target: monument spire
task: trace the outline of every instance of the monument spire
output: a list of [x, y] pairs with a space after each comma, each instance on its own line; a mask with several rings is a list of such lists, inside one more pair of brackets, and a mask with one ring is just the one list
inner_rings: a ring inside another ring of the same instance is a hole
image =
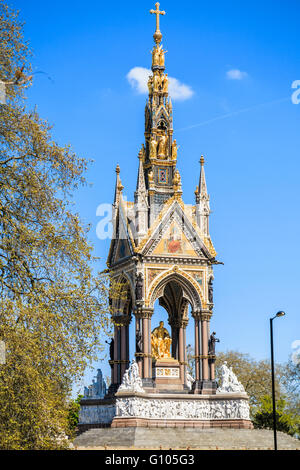
[[203, 155], [201, 155], [200, 162], [201, 167], [200, 171], [199, 184], [196, 189], [195, 193], [196, 199], [196, 217], [197, 223], [204, 235], [208, 236], [209, 232], [209, 216], [210, 212], [209, 197], [207, 189], [204, 166], [205, 161]]
[[200, 171], [199, 184], [196, 191], [196, 198], [200, 199], [202, 197], [208, 197], [206, 181], [204, 167], [205, 160], [203, 155], [201, 155], [199, 163], [200, 163], [201, 167]]
[[135, 194], [135, 217], [136, 235], [136, 239], [139, 244], [140, 241], [146, 233], [148, 228], [148, 199], [146, 187], [145, 183], [144, 170], [143, 164], [145, 153], [144, 146], [143, 144], [138, 156], [139, 160], [139, 165], [137, 183]]
[[155, 4], [156, 10], [151, 9], [150, 12], [151, 14], [155, 14], [156, 16], [156, 30], [153, 36], [154, 40], [157, 45], [161, 42], [162, 36], [162, 35], [159, 28], [159, 19], [160, 15], [165, 15], [165, 11], [160, 11], [159, 9], [160, 5], [158, 2]]
[[115, 172], [116, 172], [116, 177], [115, 190], [114, 201], [114, 205], [115, 207], [118, 206], [120, 198], [120, 195], [122, 191], [124, 188], [121, 182], [120, 175], [120, 168], [118, 164], [117, 164]]
[[149, 203], [149, 221], [150, 227], [165, 203], [170, 197], [175, 196], [179, 197], [181, 193], [180, 191], [179, 176], [176, 171], [177, 153], [178, 147], [175, 139], [173, 139], [173, 114], [172, 105], [169, 95], [169, 80], [168, 75], [165, 71], [165, 56], [166, 52], [161, 43], [162, 35], [160, 31], [159, 19], [161, 15], [165, 15], [165, 11], [159, 9], [160, 5], [157, 1], [155, 5], [156, 9], [149, 12], [156, 15], [156, 29], [153, 37], [155, 44], [152, 49], [152, 74], [149, 78], [148, 83], [149, 96], [146, 104], [145, 115], [145, 159], [143, 164], [145, 177], [146, 187], [148, 191]]

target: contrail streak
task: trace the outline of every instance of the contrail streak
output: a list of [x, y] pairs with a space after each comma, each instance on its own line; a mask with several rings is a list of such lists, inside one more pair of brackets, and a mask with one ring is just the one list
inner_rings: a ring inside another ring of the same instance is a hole
[[250, 111], [255, 110], [268, 105], [271, 105], [283, 102], [288, 101], [290, 100], [290, 96], [289, 98], [285, 98], [274, 100], [269, 102], [263, 103], [253, 106], [246, 108], [241, 109], [233, 112], [218, 116], [209, 120], [196, 124], [175, 130], [176, 132], [181, 131], [189, 130], [195, 128], [204, 126], [214, 122], [228, 118], [234, 116]]

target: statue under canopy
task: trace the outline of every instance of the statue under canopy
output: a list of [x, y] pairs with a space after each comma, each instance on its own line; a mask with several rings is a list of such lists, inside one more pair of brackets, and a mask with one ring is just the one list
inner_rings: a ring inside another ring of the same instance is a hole
[[166, 328], [164, 328], [164, 322], [160, 320], [159, 326], [154, 329], [151, 334], [152, 356], [156, 359], [171, 358], [170, 348], [171, 346], [172, 340]]

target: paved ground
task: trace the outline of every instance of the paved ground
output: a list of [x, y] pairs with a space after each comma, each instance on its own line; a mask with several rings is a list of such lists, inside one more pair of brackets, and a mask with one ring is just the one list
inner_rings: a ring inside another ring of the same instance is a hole
[[[182, 429], [170, 428], [107, 428], [103, 429], [91, 429], [83, 433], [76, 438], [74, 442], [75, 449], [81, 450], [85, 449], [147, 449], [151, 450], [156, 449], [178, 449], [221, 450], [236, 450], [240, 449], [251, 450], [273, 449], [273, 431], [270, 430], [224, 429], [217, 428], [213, 429], [202, 429], [186, 428]], [[284, 433], [278, 432], [277, 436], [278, 450], [300, 450], [300, 440], [295, 439]]]

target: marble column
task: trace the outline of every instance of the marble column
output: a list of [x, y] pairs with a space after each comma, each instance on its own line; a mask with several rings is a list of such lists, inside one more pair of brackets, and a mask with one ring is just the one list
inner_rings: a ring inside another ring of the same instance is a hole
[[185, 383], [185, 379], [186, 373], [185, 375], [186, 367], [186, 330], [187, 322], [183, 321], [180, 321], [178, 332], [179, 331], [178, 337], [179, 339], [178, 344], [179, 342], [178, 353], [178, 359], [180, 366], [180, 376], [183, 384]]
[[212, 363], [212, 358], [209, 354], [208, 348], [209, 336], [209, 331], [210, 319], [212, 315], [211, 310], [201, 310], [201, 324], [202, 346], [201, 352], [202, 372], [202, 378], [200, 382], [200, 393], [207, 394], [216, 394], [216, 385], [214, 374], [214, 366]]
[[141, 326], [142, 340], [142, 351], [139, 356], [140, 358], [141, 365], [139, 365], [140, 371], [140, 375], [142, 379], [152, 379], [152, 368], [151, 345], [151, 318], [154, 309], [149, 308], [145, 308], [139, 307], [136, 311], [135, 315]]
[[197, 312], [193, 314], [194, 320], [195, 344], [194, 351], [195, 349], [195, 378], [196, 382], [199, 382], [202, 378], [201, 363], [200, 359], [201, 351], [201, 345], [200, 324], [200, 317]]
[[169, 323], [171, 327], [172, 343], [172, 356], [174, 359], [178, 359], [178, 335], [178, 327], [173, 323]]
[[118, 362], [119, 358], [119, 326], [115, 325], [114, 328], [114, 350], [113, 369], [113, 384], [117, 384], [120, 383], [119, 380], [119, 372], [118, 368], [119, 364]]
[[120, 382], [122, 382], [122, 379], [124, 374], [126, 370], [129, 366], [129, 329], [130, 317], [125, 317], [123, 320], [122, 324], [120, 327]]
[[202, 371], [202, 380], [209, 380], [209, 376], [208, 357], [208, 337], [209, 339], [208, 332], [208, 320], [207, 315], [203, 314], [205, 315], [201, 315], [201, 331], [202, 349], [201, 353]]
[[142, 328], [141, 321], [140, 317], [136, 316], [135, 317], [135, 343], [136, 347], [135, 356], [137, 364], [138, 364], [139, 372], [140, 377], [142, 377], [142, 358], [141, 356], [142, 352], [142, 348], [141, 350], [137, 350], [137, 339], [141, 334], [141, 342], [143, 345]]

